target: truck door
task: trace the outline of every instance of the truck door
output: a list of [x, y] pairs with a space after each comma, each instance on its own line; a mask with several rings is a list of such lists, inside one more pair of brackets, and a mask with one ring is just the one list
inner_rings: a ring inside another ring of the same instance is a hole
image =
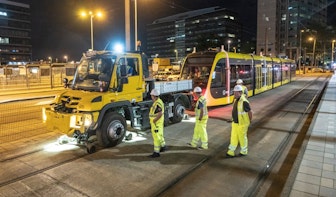
[[130, 100], [135, 99], [136, 102], [142, 101], [143, 89], [143, 78], [141, 74], [140, 65], [141, 60], [137, 57], [125, 57], [127, 56], [120, 58], [119, 61], [118, 66], [125, 66], [126, 68], [127, 73], [128, 83], [123, 84], [123, 89], [122, 93], [118, 94], [121, 96], [119, 98], [122, 100]]

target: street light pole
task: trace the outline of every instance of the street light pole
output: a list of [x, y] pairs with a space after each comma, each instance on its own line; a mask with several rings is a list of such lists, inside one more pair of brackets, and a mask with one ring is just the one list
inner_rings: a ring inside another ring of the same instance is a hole
[[309, 39], [310, 41], [313, 40], [313, 66], [315, 66], [315, 51], [316, 41], [316, 37], [312, 36], [314, 37], [310, 37]]
[[[300, 30], [300, 39], [299, 43], [300, 41], [299, 45], [300, 43], [299, 50], [299, 63], [298, 61], [299, 65], [299, 74], [301, 74], [301, 70], [302, 58], [302, 34], [303, 30]], [[305, 75], [305, 70], [304, 73]]]
[[130, 51], [131, 49], [130, 32], [130, 0], [125, 0], [125, 37], [126, 51]]
[[268, 27], [266, 27], [265, 30], [265, 44], [264, 55], [267, 56], [267, 54], [268, 48], [267, 50], [268, 46]]
[[230, 50], [230, 46], [231, 40], [228, 40], [228, 53]]
[[331, 68], [333, 66], [334, 58], [334, 45], [336, 41], [336, 40], [332, 40], [332, 44], [331, 53]]
[[137, 0], [134, 0], [134, 13], [135, 29], [135, 51], [137, 51], [138, 45], [138, 41], [137, 43], [138, 39], [138, 34], [137, 36], [138, 30], [138, 24], [137, 20], [138, 21], [137, 6]]
[[91, 50], [93, 50], [93, 18], [94, 16], [92, 12], [91, 11], [89, 12], [90, 16], [91, 28]]
[[93, 37], [93, 19], [95, 16], [100, 17], [102, 17], [102, 13], [101, 12], [93, 13], [92, 11], [86, 12], [87, 11], [82, 11], [81, 14], [82, 17], [87, 17], [85, 16], [90, 15], [90, 24], [91, 40], [91, 49], [92, 51], [94, 47], [92, 46], [94, 46]]
[[176, 63], [178, 60], [178, 50], [176, 48], [174, 51], [176, 54]]
[[313, 62], [314, 66], [316, 66], [316, 62], [314, 61], [316, 61], [315, 57], [315, 53], [316, 41], [316, 37], [313, 37], [314, 41], [313, 39], [314, 43], [313, 41]]

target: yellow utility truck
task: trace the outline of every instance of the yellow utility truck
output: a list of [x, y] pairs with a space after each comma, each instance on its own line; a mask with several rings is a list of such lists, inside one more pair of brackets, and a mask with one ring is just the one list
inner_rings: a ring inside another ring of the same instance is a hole
[[57, 130], [67, 135], [76, 139], [78, 143], [86, 145], [88, 153], [95, 152], [97, 144], [103, 147], [112, 147], [122, 142], [124, 138], [128, 126], [140, 130], [145, 130], [150, 128], [149, 117], [149, 111], [152, 104], [150, 93], [153, 88], [158, 89], [161, 93], [160, 97], [163, 101], [165, 105], [165, 124], [176, 123], [181, 122], [184, 116], [185, 109], [191, 108], [192, 97], [189, 92], [192, 90], [192, 80], [168, 81], [157, 81], [153, 78], [149, 78], [149, 70], [148, 61], [146, 55], [135, 52], [130, 52], [118, 53], [111, 51], [90, 51], [85, 52], [76, 70], [73, 80], [61, 94], [57, 95], [53, 103], [43, 108], [43, 120], [49, 130]]

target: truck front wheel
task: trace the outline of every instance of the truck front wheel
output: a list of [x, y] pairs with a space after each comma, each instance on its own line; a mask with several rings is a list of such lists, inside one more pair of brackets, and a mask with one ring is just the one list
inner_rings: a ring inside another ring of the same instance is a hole
[[103, 147], [112, 147], [117, 145], [122, 142], [123, 139], [125, 135], [127, 127], [126, 126], [126, 122], [125, 118], [121, 115], [117, 113], [109, 113], [105, 115], [104, 120], [102, 125], [97, 131], [97, 139], [99, 144]]

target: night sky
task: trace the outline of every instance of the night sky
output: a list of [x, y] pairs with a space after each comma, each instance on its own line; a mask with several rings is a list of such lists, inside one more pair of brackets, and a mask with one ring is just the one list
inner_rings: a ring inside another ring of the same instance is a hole
[[[61, 61], [64, 55], [68, 56], [70, 60], [78, 61], [84, 52], [91, 47], [90, 30], [90, 18], [83, 19], [79, 15], [79, 10], [83, 9], [88, 10], [93, 10], [100, 9], [105, 11], [105, 17], [103, 20], [99, 19], [94, 20], [93, 24], [94, 28], [94, 49], [104, 49], [109, 42], [114, 43], [118, 42], [124, 44], [124, 33], [125, 29], [124, 22], [124, 0], [20, 0], [21, 2], [30, 4], [32, 12], [32, 32], [33, 60], [47, 59], [49, 56], [57, 58]], [[257, 0], [138, 0], [138, 38], [144, 43], [146, 39], [146, 25], [151, 23], [156, 19], [183, 12], [210, 7], [218, 6], [232, 10], [238, 13], [244, 26], [244, 32], [245, 36], [256, 37], [256, 32]], [[330, 19], [335, 21], [335, 11], [333, 15]], [[331, 5], [335, 8], [335, 3]], [[134, 37], [132, 32], [131, 37]]]
[[[100, 9], [105, 11], [105, 17], [103, 20], [99, 19], [94, 20], [93, 24], [94, 34], [94, 49], [104, 49], [109, 42], [114, 43], [118, 42], [124, 44], [124, 33], [125, 29], [124, 22], [124, 0], [21, 0], [21, 2], [30, 4], [32, 12], [32, 32], [33, 60], [47, 59], [47, 57], [57, 58], [60, 62], [66, 54], [70, 60], [78, 61], [83, 53], [91, 47], [90, 26], [90, 18], [83, 19], [79, 15], [79, 10], [83, 9], [88, 10], [93, 10]], [[236, 0], [232, 1], [224, 0], [138, 0], [138, 37], [145, 46], [146, 34], [146, 25], [151, 23], [156, 19], [183, 12], [210, 7], [217, 6], [233, 10], [241, 14], [241, 19], [245, 26], [244, 31], [252, 36], [255, 36], [256, 10], [257, 0]], [[240, 5], [244, 5], [242, 9]], [[132, 32], [131, 37], [134, 37]]]

